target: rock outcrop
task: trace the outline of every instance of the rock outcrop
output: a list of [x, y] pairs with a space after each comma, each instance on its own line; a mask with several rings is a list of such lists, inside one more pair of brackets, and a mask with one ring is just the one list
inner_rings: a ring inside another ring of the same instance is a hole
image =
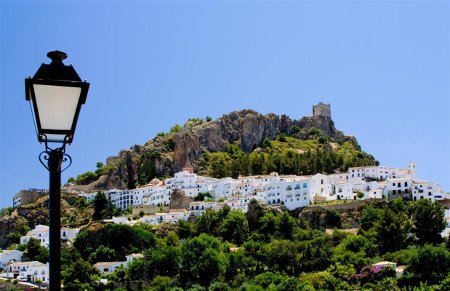
[[117, 157], [109, 157], [107, 163], [114, 167], [107, 176], [100, 179], [89, 186], [89, 190], [96, 189], [108, 189], [115, 188], [119, 189], [134, 188], [139, 178], [139, 169], [141, 165], [147, 163], [151, 164], [149, 176], [157, 176], [170, 175], [182, 169], [188, 158], [196, 170], [202, 169], [204, 163], [203, 154], [207, 152], [225, 152], [230, 144], [235, 144], [248, 153], [258, 147], [265, 138], [272, 140], [280, 134], [292, 135], [295, 126], [296, 131], [294, 135], [300, 139], [306, 139], [308, 135], [308, 130], [314, 127], [320, 129], [325, 136], [332, 138], [339, 143], [348, 140], [359, 147], [355, 138], [348, 137], [334, 127], [334, 123], [330, 117], [320, 116], [304, 117], [298, 120], [292, 119], [285, 115], [278, 116], [272, 113], [264, 115], [253, 110], [241, 110], [226, 114], [216, 120], [190, 127], [186, 127], [177, 133], [164, 136], [157, 136], [142, 146], [137, 145], [128, 150], [122, 150]]

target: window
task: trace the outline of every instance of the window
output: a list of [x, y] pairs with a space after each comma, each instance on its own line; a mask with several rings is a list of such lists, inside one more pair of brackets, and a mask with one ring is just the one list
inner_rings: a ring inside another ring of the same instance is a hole
[[398, 186], [399, 187], [401, 187], [401, 183], [399, 181]]
[[404, 186], [407, 187], [408, 185], [407, 181], [406, 183], [405, 181]]
[[322, 178], [321, 180], [321, 184], [325, 183], [324, 182]]

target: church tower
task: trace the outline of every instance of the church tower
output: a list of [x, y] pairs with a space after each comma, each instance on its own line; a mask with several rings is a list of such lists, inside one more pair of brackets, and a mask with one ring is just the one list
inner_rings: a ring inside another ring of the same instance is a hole
[[184, 167], [182, 169], [183, 172], [189, 172], [187, 173], [193, 174], [194, 170], [193, 172], [193, 168], [192, 165], [191, 165], [188, 157], [186, 157], [186, 161]]
[[412, 179], [415, 179], [416, 173], [416, 166], [414, 162], [409, 162], [408, 165], [408, 172], [411, 176]]

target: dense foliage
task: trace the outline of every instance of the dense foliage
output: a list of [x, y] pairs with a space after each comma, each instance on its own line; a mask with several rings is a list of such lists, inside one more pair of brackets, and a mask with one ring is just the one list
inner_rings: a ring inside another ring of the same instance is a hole
[[[446, 240], [423, 241], [421, 229], [427, 229], [429, 237], [433, 238], [443, 230], [443, 220], [442, 207], [429, 201], [409, 202], [398, 200], [387, 202], [372, 202], [360, 207], [357, 219], [362, 225], [357, 234], [340, 231], [343, 214], [331, 209], [324, 212], [322, 218], [327, 228], [335, 228], [329, 233], [311, 226], [319, 224], [292, 215], [287, 212], [267, 208], [252, 199], [247, 214], [226, 207], [218, 211], [210, 210], [193, 222], [181, 221], [175, 224], [163, 224], [154, 227], [138, 224], [134, 226], [107, 224], [96, 224], [82, 230], [73, 245], [63, 249], [64, 280], [69, 289], [146, 290], [351, 290], [398, 290], [415, 286], [424, 290], [446, 290], [450, 282], [450, 243]], [[113, 274], [101, 275], [91, 266], [100, 261], [123, 261], [125, 255], [135, 252], [144, 253], [144, 258], [133, 260], [127, 268], [118, 268]], [[387, 260], [407, 266], [405, 273], [399, 278], [393, 268], [372, 266], [377, 262]], [[109, 284], [100, 287], [98, 281], [102, 277], [109, 278]]]
[[374, 165], [377, 163], [372, 156], [360, 151], [350, 142], [345, 142], [340, 145], [334, 143], [338, 150], [333, 150], [331, 146], [325, 146], [319, 139], [303, 140], [282, 135], [273, 141], [263, 140], [260, 148], [256, 149], [250, 153], [246, 153], [240, 149], [235, 145], [230, 145], [227, 152], [206, 153], [204, 157], [207, 162], [207, 175], [218, 178], [227, 177], [232, 177], [267, 174], [274, 172], [281, 174], [294, 174], [299, 175], [321, 173], [332, 173], [336, 170], [345, 171], [350, 167], [355, 166], [363, 166]]

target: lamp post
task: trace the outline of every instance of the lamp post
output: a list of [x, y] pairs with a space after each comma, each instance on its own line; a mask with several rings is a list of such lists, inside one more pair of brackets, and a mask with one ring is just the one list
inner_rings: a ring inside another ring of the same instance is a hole
[[[61, 172], [68, 168], [72, 161], [71, 157], [65, 153], [65, 145], [72, 143], [77, 121], [81, 107], [85, 103], [90, 83], [81, 80], [72, 65], [67, 66], [63, 64], [63, 60], [67, 58], [67, 54], [60, 51], [52, 51], [46, 55], [53, 61], [49, 64], [42, 64], [34, 76], [25, 79], [26, 99], [30, 104], [34, 118], [38, 140], [45, 143], [45, 149], [39, 156], [39, 160], [48, 171], [50, 176], [49, 191], [49, 273], [50, 277], [49, 290], [61, 290], [61, 261], [60, 230], [61, 226], [60, 217], [60, 204]], [[61, 170], [62, 163], [68, 161], [69, 165]], [[59, 147], [50, 147], [49, 143], [56, 143]]]

